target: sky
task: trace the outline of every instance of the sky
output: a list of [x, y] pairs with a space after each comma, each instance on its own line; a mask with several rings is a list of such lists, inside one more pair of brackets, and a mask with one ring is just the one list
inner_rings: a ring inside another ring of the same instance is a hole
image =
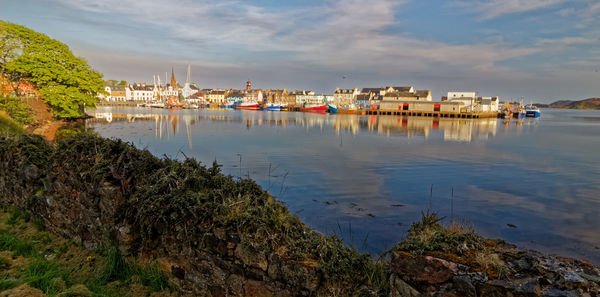
[[218, 1], [196, 0], [0, 0], [0, 19], [28, 27], [67, 44], [76, 55], [84, 58], [107, 79], [153, 83], [153, 75], [160, 75], [164, 84], [165, 71], [170, 74], [172, 66], [178, 81], [185, 81], [187, 65], [191, 65], [193, 82], [201, 88], [243, 88], [249, 79], [255, 88], [311, 89], [319, 93], [332, 93], [335, 88], [395, 86], [413, 86], [417, 89], [431, 89], [434, 101], [449, 91], [477, 91], [482, 96], [500, 96], [500, 100], [521, 100], [528, 102], [550, 102], [567, 99], [576, 100], [600, 96], [600, 0], [368, 0], [265, 0], [247, 1], [225, 0]]

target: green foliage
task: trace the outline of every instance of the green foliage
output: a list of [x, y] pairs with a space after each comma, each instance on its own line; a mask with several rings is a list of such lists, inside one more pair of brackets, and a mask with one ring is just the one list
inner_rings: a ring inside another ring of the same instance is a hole
[[6, 275], [2, 275], [0, 278], [0, 292], [14, 288], [21, 284], [21, 281], [17, 279], [7, 278], [7, 276]]
[[96, 281], [98, 283], [104, 285], [112, 281], [120, 280], [122, 281], [126, 281], [130, 280], [133, 275], [134, 270], [130, 266], [122, 255], [118, 249], [113, 247], [109, 250], [107, 258], [107, 264], [106, 268], [98, 277]]
[[4, 257], [0, 257], [0, 270], [5, 270], [11, 267], [11, 261], [8, 259]]
[[55, 264], [39, 257], [29, 264], [23, 271], [21, 276], [24, 281], [32, 287], [42, 290], [45, 293], [49, 295], [54, 295], [64, 290], [69, 282], [67, 274], [63, 271]]
[[113, 247], [108, 250], [107, 259], [107, 265], [105, 269], [93, 282], [91, 287], [96, 289], [113, 281], [131, 282], [134, 277], [136, 277], [142, 285], [150, 287], [153, 291], [158, 292], [170, 288], [167, 278], [157, 265], [152, 265], [145, 268], [135, 264], [130, 264], [117, 248]]
[[22, 134], [24, 131], [22, 125], [14, 120], [4, 111], [0, 110], [0, 135], [9, 135]]
[[[101, 74], [91, 68], [84, 59], [74, 56], [66, 45], [45, 35], [17, 25], [0, 21], [0, 40], [16, 40], [15, 50], [11, 51], [13, 54], [4, 59], [1, 66], [12, 81], [19, 81], [23, 78], [37, 86], [45, 102], [49, 104], [54, 115], [59, 118], [78, 118], [84, 116], [84, 106], [93, 108], [97, 100], [96, 96], [103, 91], [104, 83]], [[0, 48], [7, 47], [6, 42], [2, 45], [0, 41]]]
[[118, 85], [123, 86], [127, 86], [128, 82], [127, 84], [127, 81], [121, 80], [118, 84]]
[[15, 235], [3, 230], [0, 230], [0, 250], [5, 250], [13, 252], [13, 256], [34, 257], [38, 255], [38, 253], [34, 245], [28, 241], [24, 241], [20, 239]]
[[398, 250], [406, 251], [415, 254], [422, 254], [427, 251], [437, 251], [452, 252], [463, 246], [474, 247], [480, 247], [483, 243], [483, 239], [470, 228], [465, 226], [454, 224], [448, 227], [444, 227], [439, 222], [445, 218], [439, 218], [436, 213], [432, 213], [428, 212], [422, 214], [422, 220], [413, 223], [409, 231], [409, 235], [395, 247]]
[[6, 95], [2, 95], [0, 98], [0, 110], [4, 111], [13, 119], [17, 122], [21, 124], [25, 124], [31, 122], [33, 118], [27, 104], [23, 103], [21, 98], [13, 96]]
[[158, 292], [166, 290], [171, 288], [169, 284], [168, 280], [164, 273], [159, 269], [158, 265], [154, 264], [146, 268], [137, 268], [137, 274], [139, 275], [140, 283], [151, 288], [153, 292]]

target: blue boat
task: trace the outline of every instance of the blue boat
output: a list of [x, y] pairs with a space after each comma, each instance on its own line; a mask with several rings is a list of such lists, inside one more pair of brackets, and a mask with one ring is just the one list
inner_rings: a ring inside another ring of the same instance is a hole
[[263, 106], [262, 110], [263, 109], [265, 111], [280, 111], [281, 109], [281, 105], [279, 104], [270, 104]]
[[525, 109], [526, 117], [531, 117], [536, 118], [540, 117], [540, 112], [539, 108], [535, 106], [530, 104], [530, 105], [525, 106]]
[[334, 105], [330, 105], [332, 104], [328, 105], [327, 104], [327, 108], [328, 112], [333, 114], [334, 113], [338, 113], [338, 110], [336, 106]]

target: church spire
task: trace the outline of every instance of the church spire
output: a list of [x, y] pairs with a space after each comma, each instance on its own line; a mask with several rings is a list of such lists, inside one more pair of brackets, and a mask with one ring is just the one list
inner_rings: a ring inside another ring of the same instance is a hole
[[170, 85], [174, 88], [176, 88], [177, 87], [177, 83], [175, 79], [173, 66], [172, 68], [172, 72], [171, 76]]

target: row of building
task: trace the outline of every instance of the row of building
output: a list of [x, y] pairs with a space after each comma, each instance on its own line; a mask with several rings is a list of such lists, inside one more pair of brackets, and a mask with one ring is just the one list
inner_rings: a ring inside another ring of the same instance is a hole
[[124, 85], [107, 85], [105, 89], [107, 95], [101, 96], [105, 100], [111, 102], [118, 102], [131, 101], [143, 103], [149, 103], [159, 101], [165, 101], [170, 97], [176, 97], [184, 103], [207, 103], [219, 105], [228, 105], [243, 102], [254, 102], [266, 104], [281, 104], [300, 107], [307, 104], [331, 104], [341, 108], [356, 109], [361, 108], [387, 110], [400, 110], [409, 111], [414, 110], [450, 112], [493, 112], [498, 111], [499, 103], [499, 97], [483, 97], [474, 92], [449, 92], [439, 101], [432, 101], [431, 90], [417, 90], [412, 86], [389, 86], [374, 88], [335, 89], [333, 94], [317, 94], [311, 90], [263, 89], [253, 89], [250, 81], [246, 82], [246, 89], [201, 89], [190, 82], [190, 69], [188, 65], [187, 81], [183, 87], [175, 80], [173, 69], [170, 82], [166, 85], [156, 84], [137, 83]]

